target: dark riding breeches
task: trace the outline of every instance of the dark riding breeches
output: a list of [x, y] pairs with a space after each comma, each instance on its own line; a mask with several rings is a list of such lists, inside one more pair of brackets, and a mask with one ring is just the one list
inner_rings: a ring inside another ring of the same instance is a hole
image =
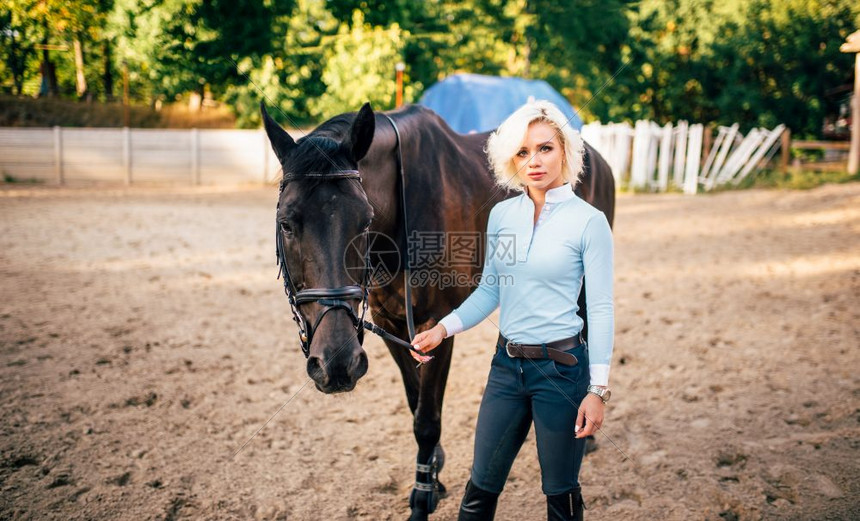
[[567, 351], [578, 358], [578, 365], [567, 366], [548, 359], [510, 358], [502, 345], [497, 345], [478, 417], [471, 480], [478, 488], [495, 493], [501, 493], [515, 458], [534, 421], [543, 492], [547, 495], [563, 494], [579, 486], [578, 476], [585, 448], [585, 438], [579, 439], [574, 438], [574, 426], [580, 402], [585, 397], [590, 379], [587, 346], [583, 344]]

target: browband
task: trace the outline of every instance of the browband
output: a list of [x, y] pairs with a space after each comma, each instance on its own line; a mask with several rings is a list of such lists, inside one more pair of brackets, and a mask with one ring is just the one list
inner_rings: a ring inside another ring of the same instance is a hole
[[361, 179], [360, 175], [358, 170], [339, 170], [332, 172], [308, 172], [300, 174], [290, 173], [286, 173], [283, 175], [282, 182], [287, 182], [307, 178], [354, 178]]

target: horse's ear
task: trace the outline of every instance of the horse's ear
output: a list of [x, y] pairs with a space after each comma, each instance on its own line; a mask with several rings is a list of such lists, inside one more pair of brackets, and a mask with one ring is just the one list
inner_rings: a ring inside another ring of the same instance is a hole
[[295, 146], [295, 142], [287, 132], [270, 117], [265, 107], [265, 103], [261, 101], [260, 106], [266, 132], [272, 147], [279, 161], [282, 162], [290, 150]]
[[351, 158], [357, 163], [365, 156], [373, 140], [375, 129], [375, 115], [369, 103], [365, 103], [358, 112], [353, 122], [351, 127], [348, 141], [345, 145]]

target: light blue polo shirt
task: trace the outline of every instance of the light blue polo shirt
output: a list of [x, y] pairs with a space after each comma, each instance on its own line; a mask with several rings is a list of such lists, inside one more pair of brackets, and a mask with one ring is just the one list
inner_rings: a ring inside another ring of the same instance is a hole
[[537, 224], [533, 226], [535, 205], [526, 193], [497, 203], [490, 212], [487, 228], [486, 254], [481, 281], [477, 289], [458, 307], [440, 321], [450, 336], [474, 327], [500, 306], [500, 329], [503, 335], [514, 342], [532, 344], [554, 341], [578, 335], [584, 324], [577, 314], [577, 302], [584, 276], [585, 281], [591, 384], [607, 386], [614, 334], [613, 274], [613, 245], [610, 227], [604, 214], [575, 195], [570, 183], [548, 190]]

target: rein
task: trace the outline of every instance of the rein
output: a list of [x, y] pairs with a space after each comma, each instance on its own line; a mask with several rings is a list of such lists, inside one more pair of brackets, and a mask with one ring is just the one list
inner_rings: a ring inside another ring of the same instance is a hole
[[[283, 277], [284, 289], [295, 321], [298, 326], [302, 352], [308, 358], [314, 333], [327, 313], [336, 309], [344, 309], [355, 326], [360, 346], [363, 342], [365, 329], [383, 338], [421, 355], [426, 356], [407, 342], [364, 319], [368, 304], [368, 288], [371, 273], [369, 228], [363, 232], [365, 240], [365, 265], [364, 274], [360, 285], [352, 285], [335, 288], [312, 288], [299, 290], [294, 283], [287, 264], [285, 247], [280, 222], [276, 221], [276, 255], [279, 268], [279, 277]], [[335, 181], [345, 179], [357, 179], [361, 182], [359, 170], [336, 170], [329, 172], [311, 172], [298, 175], [294, 173], [285, 173], [280, 185], [279, 198], [289, 182], [309, 178]], [[400, 195], [403, 211], [404, 241], [408, 240], [408, 223], [406, 217], [406, 201], [405, 174], [402, 161], [401, 140], [398, 128], [390, 117], [383, 114], [394, 128], [396, 139], [396, 163], [399, 175]], [[407, 253], [404, 265], [405, 305], [408, 335], [410, 339], [415, 336], [410, 279], [411, 270]], [[311, 327], [300, 312], [301, 304], [316, 302], [324, 308]], [[361, 310], [360, 316], [355, 313], [352, 302], [358, 299]]]

